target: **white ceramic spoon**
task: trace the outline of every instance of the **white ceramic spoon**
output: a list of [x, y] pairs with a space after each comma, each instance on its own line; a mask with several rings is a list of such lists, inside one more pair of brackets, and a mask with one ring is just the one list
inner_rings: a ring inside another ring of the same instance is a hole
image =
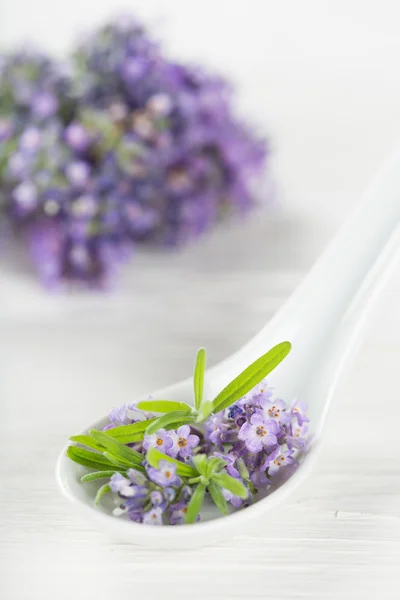
[[[107, 508], [94, 509], [94, 495], [99, 483], [81, 484], [80, 477], [86, 471], [65, 456], [66, 446], [62, 451], [57, 464], [57, 481], [64, 495], [89, 518], [110, 534], [135, 544], [169, 549], [204, 545], [232, 536], [244, 529], [249, 519], [268, 519], [267, 511], [282, 500], [299, 485], [310, 469], [328, 408], [338, 380], [354, 349], [367, 314], [390, 274], [400, 254], [400, 151], [384, 167], [367, 190], [359, 207], [344, 225], [305, 279], [275, 317], [246, 345], [236, 353], [206, 372], [204, 399], [212, 399], [230, 381], [253, 361], [277, 343], [286, 340], [292, 341], [292, 352], [267, 380], [279, 391], [279, 395], [289, 401], [296, 396], [308, 403], [315, 443], [312, 450], [294, 475], [272, 493], [249, 507], [224, 517], [205, 512], [203, 521], [190, 526], [162, 527], [148, 526], [112, 516]], [[154, 397], [188, 401], [192, 398], [192, 378], [153, 393]], [[107, 422], [105, 417], [83, 430], [102, 427]]]

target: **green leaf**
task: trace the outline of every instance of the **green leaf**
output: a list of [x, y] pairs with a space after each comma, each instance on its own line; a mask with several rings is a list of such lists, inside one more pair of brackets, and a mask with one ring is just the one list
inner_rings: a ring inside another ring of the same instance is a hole
[[221, 487], [229, 491], [236, 496], [240, 497], [242, 499], [246, 499], [248, 495], [248, 491], [244, 484], [240, 481], [229, 475], [224, 473], [216, 473], [211, 476], [211, 480]]
[[200, 482], [194, 490], [189, 503], [187, 512], [185, 518], [185, 523], [190, 524], [195, 522], [198, 514], [199, 514], [203, 501], [206, 487]]
[[74, 446], [69, 446], [66, 452], [67, 456], [72, 460], [77, 463], [97, 471], [107, 469], [114, 469], [114, 464], [107, 460], [103, 455], [96, 452], [92, 452], [88, 450]]
[[200, 408], [200, 410], [198, 416], [196, 420], [198, 422], [204, 422], [213, 411], [213, 402], [209, 401], [206, 402], [203, 402], [203, 403]]
[[190, 412], [192, 411], [192, 408], [187, 404], [183, 402], [178, 402], [166, 400], [145, 400], [147, 401], [142, 401], [137, 404], [137, 408], [146, 411], [157, 413], [168, 413], [177, 411]]
[[94, 441], [90, 436], [86, 435], [74, 435], [76, 436], [71, 436], [69, 439], [74, 442], [81, 444], [99, 451], [101, 452], [105, 449], [101, 445]]
[[250, 481], [250, 475], [246, 465], [243, 459], [239, 458], [237, 461], [237, 468], [239, 472], [241, 477], [246, 481]]
[[204, 348], [200, 348], [197, 354], [194, 373], [194, 385], [195, 405], [196, 411], [199, 411], [202, 402], [203, 396], [204, 380], [204, 376], [206, 360], [206, 352]]
[[157, 468], [160, 460], [165, 460], [172, 463], [176, 465], [176, 470], [177, 474], [183, 477], [197, 477], [199, 474], [197, 470], [189, 465], [185, 463], [179, 461], [161, 452], [155, 448], [149, 448], [146, 455], [146, 460], [152, 467]]
[[279, 344], [274, 347], [265, 354], [259, 358], [248, 367], [221, 391], [213, 401], [213, 412], [220, 412], [241, 398], [278, 366], [291, 350], [291, 344], [287, 341]]
[[107, 451], [106, 450], [103, 454], [109, 461], [117, 466], [123, 468], [124, 470], [131, 469], [129, 468], [137, 469], [137, 465], [120, 457], [116, 457], [111, 453]]
[[144, 459], [143, 455], [128, 447], [118, 441], [118, 440], [111, 437], [105, 433], [95, 430], [90, 430], [90, 435], [94, 440], [105, 447], [107, 451], [108, 451], [116, 457], [120, 457], [132, 463], [136, 466], [138, 465], [140, 466]]
[[193, 457], [193, 461], [195, 465], [195, 466], [201, 475], [207, 476], [208, 472], [208, 467], [207, 456], [204, 454], [198, 454]]
[[212, 497], [215, 504], [222, 514], [227, 515], [229, 511], [228, 510], [228, 505], [226, 500], [220, 487], [214, 483], [212, 481], [208, 487], [209, 492]]
[[100, 487], [96, 495], [95, 500], [95, 505], [97, 506], [99, 505], [102, 498], [105, 494], [111, 491], [110, 485], [108, 484], [104, 484], [104, 485]]
[[[112, 470], [102, 470], [96, 472], [85, 475], [81, 478], [81, 482], [87, 482], [94, 481], [99, 479], [110, 478], [113, 474], [117, 472], [121, 472], [122, 471]], [[124, 475], [124, 472], [120, 473]]]
[[156, 420], [156, 418], [152, 418], [132, 424], [115, 427], [105, 431], [106, 435], [118, 440], [121, 443], [125, 444], [137, 442], [142, 441], [144, 437], [144, 433], [146, 429], [150, 424]]
[[219, 457], [212, 457], [208, 460], [207, 471], [206, 475], [210, 478], [212, 474], [220, 471], [224, 467], [228, 464], [227, 461]]
[[125, 445], [139, 442], [142, 442], [144, 437], [144, 432], [139, 432], [141, 433], [123, 435], [121, 434], [117, 436], [109, 436], [114, 439]]
[[146, 433], [148, 435], [155, 433], [161, 428], [165, 428], [173, 424], [176, 426], [181, 426], [179, 425], [190, 423], [195, 421], [195, 416], [189, 416], [188, 411], [177, 411], [175, 412], [168, 413], [162, 416], [157, 419], [147, 428]]

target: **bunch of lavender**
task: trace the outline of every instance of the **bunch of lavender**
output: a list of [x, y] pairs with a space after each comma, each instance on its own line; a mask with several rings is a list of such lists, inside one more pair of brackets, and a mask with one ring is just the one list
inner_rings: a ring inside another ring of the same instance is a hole
[[106, 493], [112, 492], [117, 505], [113, 512], [116, 517], [126, 513], [133, 521], [148, 524], [171, 524], [192, 523], [200, 519], [200, 510], [204, 499], [209, 497], [223, 514], [228, 514], [228, 504], [235, 508], [245, 507], [254, 502], [259, 491], [266, 493], [278, 476], [288, 477], [297, 466], [297, 456], [309, 449], [308, 422], [305, 405], [295, 400], [289, 408], [283, 400], [274, 397], [264, 379], [283, 359], [290, 350], [290, 343], [283, 342], [258, 359], [229, 384], [212, 402], [203, 402], [203, 386], [205, 362], [205, 350], [199, 350], [194, 374], [195, 407], [182, 402], [150, 400], [112, 410], [109, 416], [109, 422], [102, 432], [93, 430], [88, 434], [70, 437], [75, 444], [68, 448], [67, 455], [76, 462], [95, 471], [82, 477], [83, 482], [106, 479], [96, 496], [97, 504]]
[[25, 238], [33, 259], [44, 281], [50, 283], [57, 281], [63, 274], [64, 265], [60, 257], [68, 228], [60, 226], [61, 198], [66, 198], [70, 191], [71, 179], [76, 178], [79, 174], [70, 149], [64, 140], [65, 124], [73, 115], [75, 104], [71, 90], [71, 82], [62, 65], [51, 60], [45, 55], [31, 49], [0, 57], [0, 177], [1, 189], [0, 206], [8, 224]]
[[[232, 115], [229, 85], [225, 81], [198, 69], [167, 60], [160, 48], [135, 21], [123, 18], [94, 33], [75, 52], [73, 74], [69, 80], [57, 76], [57, 68], [41, 57], [35, 69], [31, 69], [31, 58], [17, 55], [6, 58], [0, 73], [0, 89], [13, 87], [7, 109], [14, 115], [19, 90], [24, 98], [22, 121], [3, 154], [3, 166], [0, 172], [4, 194], [5, 211], [14, 225], [26, 235], [32, 257], [46, 283], [53, 284], [61, 280], [75, 280], [92, 284], [110, 282], [137, 242], [176, 245], [204, 232], [229, 212], [249, 210], [254, 201], [251, 191], [253, 178], [260, 170], [266, 154], [265, 144]], [[0, 136], [10, 136], [11, 117], [0, 122]], [[18, 65], [18, 79], [14, 85], [14, 63]]]

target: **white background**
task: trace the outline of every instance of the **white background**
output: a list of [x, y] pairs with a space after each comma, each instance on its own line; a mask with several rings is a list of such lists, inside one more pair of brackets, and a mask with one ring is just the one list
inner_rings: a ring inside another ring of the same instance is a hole
[[[283, 211], [216, 234], [178, 256], [139, 255], [126, 272], [121, 291], [110, 297], [76, 296], [69, 298], [49, 298], [28, 275], [3, 262], [0, 271], [0, 375], [2, 417], [0, 421], [0, 569], [4, 600], [82, 598], [99, 600], [131, 596], [213, 598], [316, 598], [397, 599], [400, 595], [400, 479], [398, 433], [400, 411], [398, 397], [400, 271], [391, 281], [370, 322], [363, 345], [350, 376], [337, 392], [319, 463], [307, 483], [278, 510], [222, 546], [186, 553], [146, 552], [111, 539], [74, 515], [55, 490], [53, 470], [57, 453], [67, 436], [114, 405], [188, 375], [196, 347], [206, 345], [212, 364], [230, 353], [259, 329], [294, 288], [356, 201], [378, 164], [400, 140], [400, 8], [397, 1], [221, 1], [145, 0], [130, 3], [139, 15], [149, 20], [175, 56], [199, 60], [229, 74], [238, 85], [240, 107], [270, 135], [274, 152], [273, 166], [284, 201]], [[124, 5], [103, 0], [66, 2], [2, 0], [0, 11], [0, 43], [7, 47], [27, 37], [62, 55], [78, 33]]]

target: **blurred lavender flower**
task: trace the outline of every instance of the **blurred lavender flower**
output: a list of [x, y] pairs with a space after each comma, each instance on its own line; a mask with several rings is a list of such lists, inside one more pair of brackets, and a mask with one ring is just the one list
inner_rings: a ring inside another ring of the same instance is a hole
[[170, 525], [177, 525], [184, 524], [185, 517], [187, 512], [187, 504], [184, 502], [180, 502], [175, 504], [170, 507]]
[[237, 496], [234, 496], [229, 490], [223, 489], [222, 491], [223, 495], [227, 501], [231, 503], [235, 508], [240, 508], [243, 504], [243, 500]]
[[162, 517], [162, 509], [159, 507], [154, 507], [149, 510], [149, 511], [144, 513], [142, 519], [142, 523], [152, 525], [161, 525], [163, 524]]
[[[197, 67], [190, 67], [166, 59], [159, 47], [135, 19], [119, 19], [87, 37], [74, 54], [74, 67], [68, 77], [63, 66], [41, 54], [28, 50], [3, 57], [0, 68], [0, 140], [4, 146], [0, 151], [0, 180], [5, 198], [3, 210], [16, 230], [27, 239], [31, 256], [45, 284], [53, 287], [60, 280], [107, 287], [115, 280], [122, 264], [131, 257], [134, 244], [143, 243], [177, 245], [201, 234], [229, 213], [248, 210], [254, 203], [250, 184], [263, 165], [266, 153], [265, 143], [234, 117], [231, 107], [231, 90], [225, 81]], [[41, 245], [38, 240], [39, 235], [45, 239]]]
[[309, 422], [309, 419], [306, 414], [307, 408], [307, 404], [303, 402], [301, 402], [296, 399], [293, 404], [291, 408], [291, 414], [295, 416], [299, 425], [303, 425], [303, 423], [308, 422]]
[[205, 434], [206, 439], [218, 447], [223, 449], [222, 443], [221, 436], [228, 431], [229, 426], [226, 420], [224, 413], [218, 413], [215, 415], [213, 415], [206, 421], [205, 428], [206, 429]]
[[294, 459], [292, 457], [294, 450], [287, 449], [289, 450], [280, 450], [276, 451], [268, 456], [266, 461], [262, 469], [268, 468], [268, 475], [271, 476], [275, 475], [279, 470], [280, 468], [285, 467], [294, 463]]

